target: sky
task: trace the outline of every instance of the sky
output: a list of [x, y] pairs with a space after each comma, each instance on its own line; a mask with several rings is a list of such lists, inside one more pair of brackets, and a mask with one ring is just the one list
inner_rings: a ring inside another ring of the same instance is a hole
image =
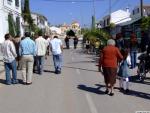
[[[32, 12], [40, 13], [46, 17], [51, 25], [59, 25], [64, 23], [69, 24], [70, 24], [74, 21], [75, 21], [79, 22], [81, 26], [87, 27], [91, 26], [92, 18], [91, 20], [92, 15], [94, 15], [95, 13], [96, 21], [98, 21], [104, 17], [105, 16], [109, 14], [109, 1], [111, 1], [111, 12], [115, 11], [119, 9], [123, 9], [124, 11], [128, 6], [130, 10], [130, 11], [136, 6], [140, 4], [140, 0], [94, 0], [94, 4], [93, 4], [92, 0], [30, 0], [30, 8]], [[149, 4], [150, 6], [150, 0], [143, 0], [144, 4]]]

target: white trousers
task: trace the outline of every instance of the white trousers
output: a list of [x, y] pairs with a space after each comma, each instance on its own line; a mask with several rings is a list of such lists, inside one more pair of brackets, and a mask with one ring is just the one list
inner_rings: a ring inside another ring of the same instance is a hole
[[129, 89], [129, 78], [120, 77], [119, 80], [119, 84], [120, 88], [123, 88], [125, 90]]

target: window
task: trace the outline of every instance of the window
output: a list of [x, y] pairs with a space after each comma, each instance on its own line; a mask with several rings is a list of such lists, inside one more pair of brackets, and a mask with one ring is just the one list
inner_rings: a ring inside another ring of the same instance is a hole
[[110, 23], [110, 18], [107, 18], [107, 25], [111, 24]]
[[15, 4], [18, 8], [19, 6], [19, 0], [15, 0]]
[[12, 4], [12, 0], [7, 0], [7, 2], [10, 6]]

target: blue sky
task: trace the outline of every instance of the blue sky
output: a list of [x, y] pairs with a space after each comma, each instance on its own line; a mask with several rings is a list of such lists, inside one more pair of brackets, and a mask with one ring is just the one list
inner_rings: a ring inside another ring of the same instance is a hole
[[[30, 7], [32, 12], [34, 12], [42, 14], [47, 17], [49, 21], [52, 25], [56, 25], [65, 23], [69, 24], [73, 21], [78, 21], [81, 25], [90, 26], [91, 24], [91, 17], [94, 13], [93, 7], [93, 3], [87, 1], [91, 1], [93, 0], [30, 0]], [[95, 5], [94, 3], [95, 10], [96, 20], [100, 20], [101, 18], [109, 13], [109, 0], [95, 0]], [[139, 5], [140, 1], [141, 0], [111, 0], [111, 10], [114, 11], [118, 9], [123, 9], [125, 10], [127, 6], [129, 6], [130, 10], [135, 6]], [[150, 0], [143, 0], [144, 2], [144, 4], [150, 4]], [[69, 2], [59, 2], [60, 1], [71, 1]], [[84, 1], [82, 2], [78, 2], [79, 1]], [[54, 2], [57, 1], [59, 1], [58, 2]], [[88, 2], [83, 2], [86, 1]], [[77, 1], [75, 2], [73, 1]]]

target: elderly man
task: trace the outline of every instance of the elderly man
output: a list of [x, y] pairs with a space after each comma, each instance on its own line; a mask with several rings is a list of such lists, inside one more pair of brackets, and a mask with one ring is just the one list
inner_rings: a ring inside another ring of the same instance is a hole
[[57, 38], [59, 37], [58, 36], [54, 36], [54, 37], [50, 42], [50, 47], [53, 55], [53, 59], [54, 63], [55, 71], [56, 74], [60, 74], [61, 72], [62, 61], [62, 57], [63, 45], [61, 40]]
[[21, 57], [22, 63], [22, 70], [23, 80], [23, 84], [29, 85], [32, 84], [33, 67], [34, 60], [34, 56], [36, 53], [36, 48], [35, 43], [34, 41], [30, 39], [30, 33], [28, 32], [25, 33], [25, 38], [20, 42], [20, 46], [19, 51], [20, 55], [22, 58]]

